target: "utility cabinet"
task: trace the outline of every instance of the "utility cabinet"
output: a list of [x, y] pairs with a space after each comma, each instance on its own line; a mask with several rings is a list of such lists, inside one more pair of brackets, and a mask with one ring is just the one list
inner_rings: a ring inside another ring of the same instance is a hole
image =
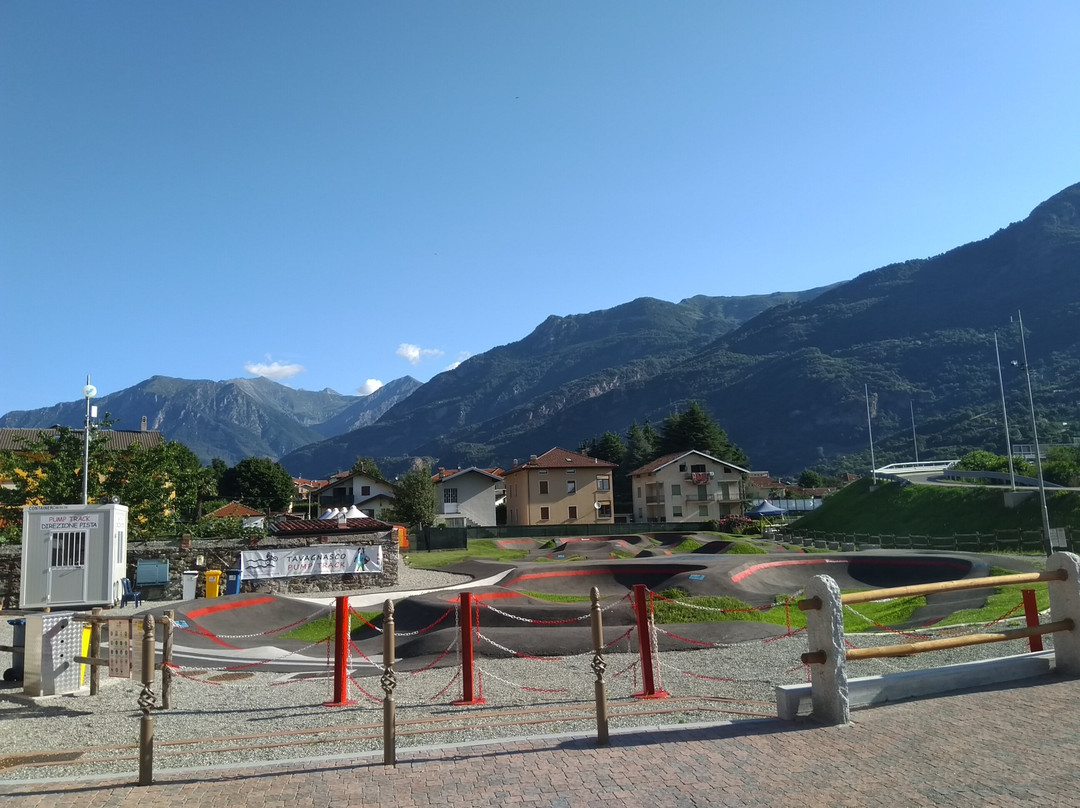
[[122, 593], [122, 579], [126, 576], [128, 507], [118, 504], [27, 506], [23, 511], [23, 525], [20, 609], [59, 608], [74, 609], [120, 603]]

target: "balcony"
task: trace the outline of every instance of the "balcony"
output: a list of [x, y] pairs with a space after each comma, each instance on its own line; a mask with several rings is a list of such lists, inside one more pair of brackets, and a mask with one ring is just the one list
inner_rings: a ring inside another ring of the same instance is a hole
[[693, 482], [696, 484], [706, 484], [714, 478], [715, 473], [711, 471], [705, 472], [685, 472], [683, 478], [684, 480]]
[[443, 515], [452, 514], [459, 514], [460, 510], [459, 503], [442, 503], [440, 507], [439, 513]]

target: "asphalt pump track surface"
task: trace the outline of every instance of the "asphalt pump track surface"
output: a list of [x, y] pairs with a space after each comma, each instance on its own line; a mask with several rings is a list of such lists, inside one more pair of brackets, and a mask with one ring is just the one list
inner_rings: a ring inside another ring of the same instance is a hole
[[[641, 583], [654, 592], [677, 590], [691, 596], [731, 596], [753, 607], [768, 607], [780, 596], [797, 596], [814, 575], [829, 574], [843, 590], [892, 587], [987, 576], [992, 566], [1027, 572], [1034, 568], [1023, 560], [1002, 556], [946, 552], [866, 551], [851, 553], [812, 553], [782, 552], [752, 555], [724, 555], [721, 541], [696, 553], [670, 555], [651, 547], [632, 559], [611, 558], [612, 547], [631, 548], [639, 545], [617, 536], [615, 542], [584, 540], [562, 543], [553, 550], [536, 551], [546, 560], [507, 563], [473, 559], [445, 570], [495, 584], [435, 591], [398, 600], [386, 593], [395, 603], [397, 665], [404, 670], [419, 668], [446, 652], [460, 626], [455, 613], [463, 591], [469, 591], [478, 605], [479, 630], [493, 641], [520, 654], [558, 656], [591, 651], [590, 590], [595, 586], [602, 600], [605, 638], [610, 640], [636, 624], [631, 598], [624, 597]], [[272, 594], [251, 593], [172, 604], [177, 621], [173, 658], [182, 666], [257, 665], [259, 670], [298, 673], [327, 667], [326, 646], [288, 638], [291, 629], [332, 613], [333, 607], [320, 602]], [[708, 643], [737, 642], [783, 635], [786, 628], [747, 620], [679, 624], [678, 635]], [[985, 589], [929, 596], [904, 627], [928, 626], [958, 610], [983, 606], [987, 596]], [[352, 641], [372, 662], [370, 674], [378, 674], [382, 650], [382, 633], [366, 625], [352, 632]], [[577, 595], [574, 602], [552, 602], [532, 595]], [[660, 650], [670, 641], [661, 633]], [[147, 610], [160, 618], [163, 608]], [[451, 654], [444, 664], [457, 662]], [[631, 644], [636, 651], [636, 631]]]

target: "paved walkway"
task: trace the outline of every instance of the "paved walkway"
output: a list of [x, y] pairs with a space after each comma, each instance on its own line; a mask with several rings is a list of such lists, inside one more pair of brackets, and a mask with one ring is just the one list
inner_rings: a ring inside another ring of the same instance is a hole
[[612, 736], [612, 747], [598, 749], [590, 739], [561, 737], [405, 752], [396, 767], [381, 766], [381, 755], [349, 761], [316, 761], [284, 767], [159, 774], [154, 786], [143, 788], [110, 781], [67, 782], [0, 788], [6, 805], [52, 808], [350, 808], [354, 806], [559, 806], [565, 808], [610, 808], [708, 806], [1080, 806], [1080, 711], [1076, 710], [1080, 680], [1049, 677], [1011, 688], [967, 693], [855, 711], [852, 724], [843, 728], [761, 721], [651, 733], [639, 731]]

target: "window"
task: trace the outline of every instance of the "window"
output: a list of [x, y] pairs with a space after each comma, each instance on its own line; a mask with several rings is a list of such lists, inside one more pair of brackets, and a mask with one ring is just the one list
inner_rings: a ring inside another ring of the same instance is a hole
[[576, 492], [576, 480], [568, 480], [566, 484], [567, 486], [567, 494], [572, 494]]
[[708, 517], [709, 513], [709, 509], [707, 504], [703, 504], [698, 506], [698, 512], [699, 516]]
[[576, 506], [569, 506], [568, 511], [568, 519], [577, 519], [577, 512], [578, 510]]
[[681, 505], [672, 505], [672, 514], [673, 518], [676, 517], [682, 517], [683, 514]]
[[681, 484], [676, 483], [671, 485], [671, 496], [681, 496]]
[[544, 521], [549, 520], [549, 507], [544, 506], [540, 508], [540, 520]]
[[55, 568], [62, 567], [82, 567], [85, 563], [85, 551], [86, 533], [82, 530], [51, 533], [51, 567]]
[[371, 487], [369, 485], [361, 486], [361, 496], [367, 497], [370, 496], [371, 491]]
[[444, 503], [449, 504], [458, 503], [458, 492], [456, 488], [444, 488]]
[[571, 469], [566, 469], [566, 473], [567, 475], [571, 475], [575, 473], [575, 469], [569, 468]]
[[549, 494], [548, 487], [548, 480], [539, 480], [539, 494]]
[[610, 490], [610, 478], [604, 477], [598, 477], [596, 481], [597, 481], [597, 489], [600, 491], [606, 491]]
[[612, 507], [610, 502], [601, 502], [598, 511], [598, 517], [602, 519], [610, 519], [612, 516]]
[[681, 472], [685, 473], [687, 468], [685, 463], [679, 465], [679, 472]]
[[706, 468], [705, 464], [693, 464], [690, 469], [692, 473], [702, 473], [706, 472]]

